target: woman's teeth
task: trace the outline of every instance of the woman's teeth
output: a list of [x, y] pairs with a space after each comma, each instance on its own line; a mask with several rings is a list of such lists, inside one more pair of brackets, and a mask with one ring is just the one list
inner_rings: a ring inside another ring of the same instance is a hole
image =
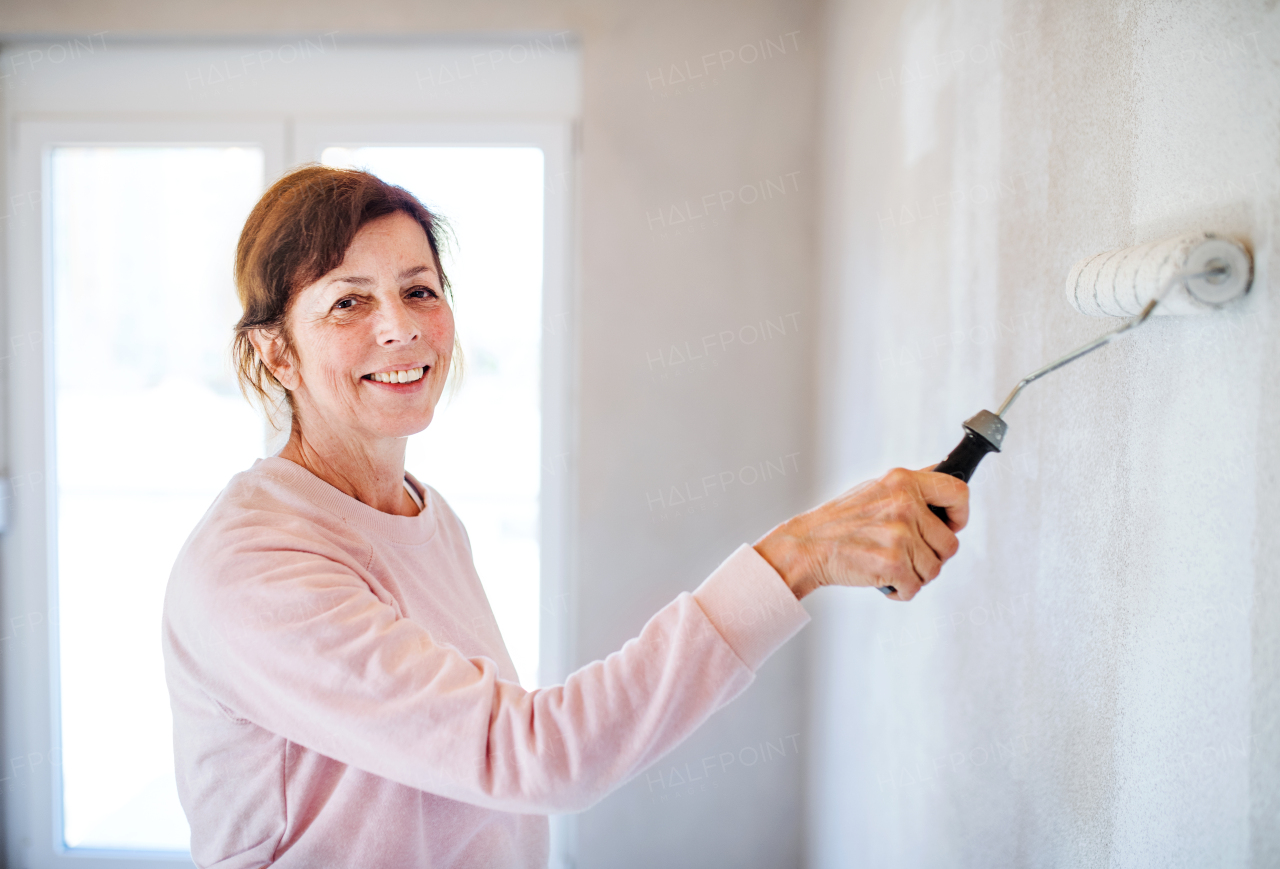
[[383, 383], [405, 383], [417, 381], [422, 378], [424, 372], [424, 368], [420, 367], [419, 368], [397, 371], [375, 373], [367, 376], [372, 380]]

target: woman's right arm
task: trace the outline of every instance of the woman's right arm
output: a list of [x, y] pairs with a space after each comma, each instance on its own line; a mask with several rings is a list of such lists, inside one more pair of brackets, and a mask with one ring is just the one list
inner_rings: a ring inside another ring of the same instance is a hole
[[[909, 524], [897, 481], [885, 489], [856, 490], [771, 532], [755, 547], [742, 545], [695, 592], [680, 595], [651, 619], [620, 651], [575, 671], [563, 685], [531, 691], [499, 678], [494, 662], [436, 642], [420, 624], [398, 616], [353, 570], [324, 555], [323, 541], [299, 538], [296, 522], [205, 536], [183, 553], [165, 604], [166, 655], [228, 713], [336, 760], [415, 788], [498, 810], [529, 814], [582, 810], [656, 761], [749, 684], [762, 661], [808, 621], [797, 597], [825, 583], [868, 584], [892, 554], [910, 551], [894, 542]], [[870, 572], [859, 572], [861, 561], [840, 550], [863, 538], [876, 542]], [[899, 564], [882, 574], [910, 589]], [[244, 771], [205, 769], [203, 774], [235, 776]]]

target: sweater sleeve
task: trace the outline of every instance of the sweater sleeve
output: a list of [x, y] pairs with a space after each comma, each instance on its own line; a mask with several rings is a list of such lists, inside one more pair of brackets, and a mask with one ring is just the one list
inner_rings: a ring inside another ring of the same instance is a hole
[[166, 643], [226, 714], [252, 723], [341, 762], [415, 788], [496, 810], [530, 814], [581, 811], [659, 759], [749, 684], [763, 660], [808, 622], [808, 615], [774, 569], [748, 544], [737, 549], [692, 593], [683, 593], [661, 610], [621, 650], [572, 673], [562, 685], [530, 691], [500, 678], [489, 657], [466, 658], [454, 647], [434, 641], [421, 624], [399, 616], [349, 567], [284, 540], [258, 540], [251, 547], [228, 547], [205, 555], [216, 564], [215, 581], [182, 583], [166, 610]]

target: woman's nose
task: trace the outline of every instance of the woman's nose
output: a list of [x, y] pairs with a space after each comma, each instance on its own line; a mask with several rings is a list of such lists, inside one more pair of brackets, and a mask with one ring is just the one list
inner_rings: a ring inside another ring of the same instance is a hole
[[383, 306], [378, 321], [376, 338], [380, 345], [411, 342], [419, 337], [418, 325], [405, 304], [400, 299]]

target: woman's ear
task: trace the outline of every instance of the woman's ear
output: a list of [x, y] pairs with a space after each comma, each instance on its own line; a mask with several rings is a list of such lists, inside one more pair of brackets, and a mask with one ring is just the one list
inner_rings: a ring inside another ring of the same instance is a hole
[[284, 340], [281, 330], [260, 328], [249, 331], [249, 339], [265, 365], [278, 382], [287, 390], [294, 391], [300, 383], [296, 363]]

